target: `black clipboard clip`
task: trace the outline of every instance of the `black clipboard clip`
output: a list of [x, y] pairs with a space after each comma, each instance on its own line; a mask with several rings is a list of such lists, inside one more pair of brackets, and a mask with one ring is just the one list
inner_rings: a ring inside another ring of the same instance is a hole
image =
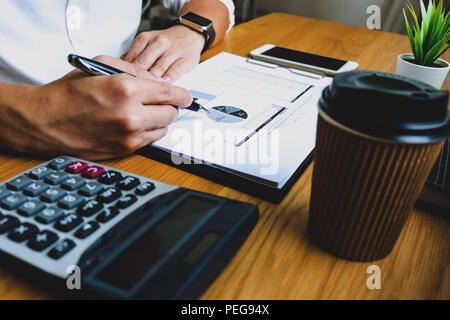
[[248, 63], [272, 69], [283, 68], [288, 69], [291, 73], [318, 80], [319, 80], [324, 78], [328, 76], [324, 73], [319, 71], [315, 71], [304, 69], [296, 68], [292, 68], [278, 64], [266, 62], [267, 61], [258, 60], [250, 57], [245, 61]]

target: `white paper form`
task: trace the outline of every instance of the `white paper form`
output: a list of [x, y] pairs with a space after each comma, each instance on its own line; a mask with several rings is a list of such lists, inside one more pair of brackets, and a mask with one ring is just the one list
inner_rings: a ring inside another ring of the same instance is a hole
[[317, 117], [317, 103], [323, 89], [332, 82], [330, 78], [315, 79], [293, 73], [285, 68], [271, 68], [247, 62], [246, 58], [227, 53], [222, 53], [198, 65], [194, 70], [181, 78], [174, 84], [189, 89], [198, 102], [210, 111], [195, 112], [181, 109], [176, 121], [170, 125], [166, 136], [152, 146], [189, 159], [202, 162], [228, 172], [281, 189], [295, 171], [314, 149]]

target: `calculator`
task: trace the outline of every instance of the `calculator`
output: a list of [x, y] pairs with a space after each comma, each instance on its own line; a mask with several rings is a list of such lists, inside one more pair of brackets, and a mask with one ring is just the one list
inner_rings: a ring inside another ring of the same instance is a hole
[[95, 297], [154, 299], [194, 299], [200, 296], [220, 273], [242, 245], [258, 221], [258, 208], [253, 205], [166, 184], [127, 172], [68, 156], [60, 156], [8, 180], [0, 184], [0, 250], [3, 254], [55, 279], [67, 290], [66, 283], [74, 266], [79, 268], [83, 291]]

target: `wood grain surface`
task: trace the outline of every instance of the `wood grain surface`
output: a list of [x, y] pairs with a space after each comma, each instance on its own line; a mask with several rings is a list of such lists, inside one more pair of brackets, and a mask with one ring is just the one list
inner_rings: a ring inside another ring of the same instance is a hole
[[[311, 243], [306, 232], [310, 197], [312, 166], [308, 168], [281, 204], [275, 205], [140, 156], [133, 155], [123, 159], [101, 162], [107, 165], [164, 182], [256, 204], [260, 211], [260, 221], [242, 248], [223, 272], [205, 293], [202, 299], [450, 299], [450, 219], [415, 209], [411, 213], [392, 253], [382, 260], [375, 262], [381, 269], [381, 290], [369, 290], [366, 285], [367, 277], [366, 270], [372, 263], [350, 262], [328, 254]], [[359, 62], [361, 69], [394, 72], [398, 54], [412, 51], [405, 36], [283, 14], [272, 14], [235, 27], [219, 45], [205, 54], [203, 60], [223, 51], [245, 56], [253, 49], [268, 43]], [[39, 288], [2, 269], [0, 261], [0, 299], [34, 299], [51, 298], [44, 288]], [[0, 156], [0, 181], [7, 179], [46, 160], [1, 151]], [[450, 84], [448, 77], [444, 86], [448, 91]], [[443, 57], [449, 62], [450, 52]]]

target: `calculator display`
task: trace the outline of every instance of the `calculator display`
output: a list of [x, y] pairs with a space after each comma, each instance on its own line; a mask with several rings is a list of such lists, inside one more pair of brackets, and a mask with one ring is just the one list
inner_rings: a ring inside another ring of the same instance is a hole
[[191, 195], [185, 199], [167, 214], [150, 229], [143, 234], [133, 243], [96, 275], [96, 279], [124, 290], [129, 290], [133, 288], [145, 274], [153, 268], [171, 249], [180, 240], [203, 218], [217, 205], [217, 201], [202, 197]]

